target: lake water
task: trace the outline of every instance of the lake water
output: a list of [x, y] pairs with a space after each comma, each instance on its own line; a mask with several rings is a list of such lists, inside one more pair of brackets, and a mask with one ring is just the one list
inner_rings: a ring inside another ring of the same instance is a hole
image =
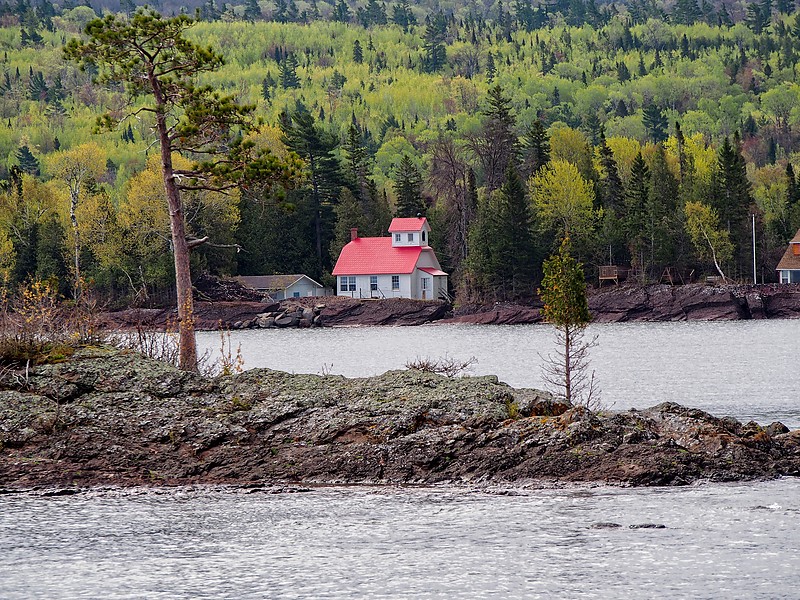
[[[592, 350], [591, 366], [601, 387], [603, 404], [615, 410], [649, 407], [664, 401], [672, 401], [709, 411], [718, 416], [730, 415], [745, 422], [752, 419], [764, 424], [779, 420], [792, 429], [800, 427], [800, 370], [798, 363], [800, 336], [800, 320], [607, 324], [589, 326], [587, 336], [597, 336], [597, 347]], [[416, 358], [448, 356], [459, 359], [477, 358], [471, 374], [493, 374], [514, 387], [546, 387], [542, 377], [542, 358], [554, 349], [552, 329], [545, 325], [497, 326], [454, 325], [431, 325], [418, 327], [385, 327], [251, 330], [231, 333], [234, 347], [240, 343], [246, 368], [265, 367], [297, 373], [333, 373], [352, 377], [373, 375], [399, 368]], [[219, 351], [220, 334], [207, 332], [199, 335], [200, 350]]]
[[[75, 496], [47, 498], [31, 494], [0, 496], [0, 538], [4, 554], [0, 563], [0, 597], [6, 600], [38, 598], [157, 599], [192, 598], [235, 599], [438, 599], [719, 598], [764, 599], [797, 598], [800, 581], [800, 480], [782, 480], [751, 485], [704, 484], [672, 489], [622, 489], [605, 487], [515, 491], [513, 496], [459, 488], [323, 488], [304, 493], [275, 495], [216, 489], [96, 491]], [[664, 525], [663, 529], [635, 528], [647, 524]], [[615, 528], [599, 527], [614, 522]]]
[[[800, 478], [735, 485], [702, 483], [682, 488], [646, 489], [576, 486], [553, 489], [400, 488], [322, 487], [303, 493], [278, 494], [223, 488], [93, 490], [76, 495], [49, 497], [39, 492], [0, 495], [0, 599], [58, 598], [369, 599], [701, 598], [798, 599], [800, 586]], [[596, 325], [588, 330], [599, 339], [591, 361], [603, 388], [605, 402], [618, 410], [672, 400], [738, 418], [800, 426], [800, 375], [793, 360], [800, 335], [800, 321]], [[552, 348], [551, 331], [545, 326], [482, 327], [445, 325], [424, 327], [249, 331], [233, 333], [234, 344], [241, 342], [246, 365], [313, 373], [328, 372], [360, 377], [398, 368], [418, 357], [477, 358], [474, 374], [494, 373], [514, 386], [541, 386], [540, 357]], [[217, 350], [220, 336], [212, 333], [200, 335], [201, 347]], [[664, 528], [638, 528], [643, 524], [658, 524]]]

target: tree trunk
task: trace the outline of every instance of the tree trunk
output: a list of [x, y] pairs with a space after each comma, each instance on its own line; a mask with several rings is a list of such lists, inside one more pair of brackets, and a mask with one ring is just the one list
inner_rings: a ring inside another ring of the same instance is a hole
[[160, 144], [163, 177], [169, 212], [175, 271], [179, 334], [179, 368], [190, 371], [197, 371], [197, 353], [194, 322], [193, 299], [190, 266], [190, 255], [185, 232], [184, 213], [180, 193], [175, 180], [171, 155], [172, 149], [167, 129], [166, 119], [163, 109], [160, 86], [155, 82], [153, 85], [158, 107], [156, 114], [157, 128]]
[[75, 276], [73, 296], [75, 301], [79, 300], [82, 292], [82, 286], [80, 264], [81, 245], [77, 218], [76, 213], [80, 190], [78, 189], [70, 189], [70, 219], [73, 230], [74, 240], [74, 278]]
[[564, 377], [565, 399], [568, 404], [572, 404], [572, 349], [571, 344], [572, 340], [571, 331], [572, 333], [571, 326], [565, 325], [563, 329], [565, 345], [564, 352]]

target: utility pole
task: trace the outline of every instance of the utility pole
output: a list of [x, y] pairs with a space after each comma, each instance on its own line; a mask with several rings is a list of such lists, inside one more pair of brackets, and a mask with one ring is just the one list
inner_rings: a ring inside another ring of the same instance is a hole
[[754, 284], [757, 284], [756, 254], [756, 244], [755, 221], [755, 215], [753, 212], [752, 217], [752, 237], [753, 259], [753, 278]]

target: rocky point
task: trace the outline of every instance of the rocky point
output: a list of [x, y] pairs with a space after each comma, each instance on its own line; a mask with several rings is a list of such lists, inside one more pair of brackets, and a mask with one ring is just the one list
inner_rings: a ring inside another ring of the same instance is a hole
[[680, 485], [700, 479], [728, 481], [800, 474], [800, 434], [776, 423], [765, 426], [717, 417], [672, 403], [626, 412], [595, 411], [567, 405], [538, 390], [511, 388], [491, 376], [450, 378], [420, 371], [393, 371], [377, 377], [349, 379], [339, 376], [298, 375], [262, 369], [213, 378], [185, 372], [130, 352], [96, 349], [82, 351], [69, 361], [26, 369], [0, 371], [0, 488], [111, 485], [318, 483], [510, 483], [522, 485], [556, 481], [586, 481], [636, 485]]

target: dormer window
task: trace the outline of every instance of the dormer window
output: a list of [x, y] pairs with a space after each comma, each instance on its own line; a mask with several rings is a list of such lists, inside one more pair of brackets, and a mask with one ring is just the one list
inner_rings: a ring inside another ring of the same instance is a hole
[[413, 242], [414, 240], [414, 235], [413, 233], [409, 233], [408, 232], [407, 237], [408, 242]]
[[421, 235], [421, 239], [423, 243], [426, 242], [426, 232], [423, 230], [422, 229]]
[[396, 242], [400, 242], [401, 240], [401, 234], [399, 233], [395, 233], [394, 236], [394, 241]]

